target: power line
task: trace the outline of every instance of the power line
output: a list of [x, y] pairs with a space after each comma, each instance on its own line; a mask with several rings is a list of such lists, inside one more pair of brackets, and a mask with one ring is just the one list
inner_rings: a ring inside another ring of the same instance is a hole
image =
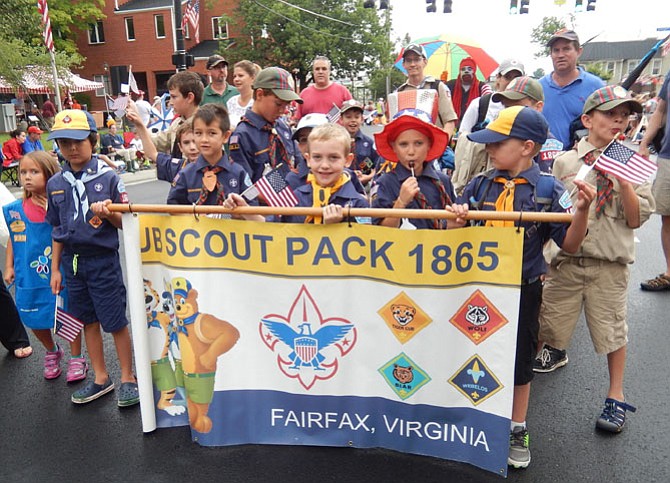
[[296, 5], [294, 5], [284, 0], [277, 0], [286, 5], [297, 9], [311, 14], [319, 17], [337, 22], [354, 27], [358, 27], [359, 26], [341, 20], [330, 17], [317, 13]]

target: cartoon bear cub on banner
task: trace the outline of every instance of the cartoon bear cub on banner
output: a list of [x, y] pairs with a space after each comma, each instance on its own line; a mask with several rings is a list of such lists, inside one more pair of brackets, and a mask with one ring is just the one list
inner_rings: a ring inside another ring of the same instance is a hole
[[239, 331], [233, 325], [210, 314], [200, 313], [197, 300], [198, 293], [187, 279], [180, 277], [172, 279], [175, 312], [177, 319], [177, 329], [182, 360], [184, 379], [189, 417], [191, 428], [201, 433], [209, 433], [212, 428], [212, 422], [207, 414], [213, 397], [217, 358], [231, 349], [239, 338]]
[[153, 287], [150, 280], [144, 279], [145, 308], [147, 315], [147, 324], [151, 350], [151, 361], [152, 381], [155, 389], [161, 392], [156, 407], [166, 412], [171, 416], [176, 416], [182, 414], [187, 410], [185, 406], [172, 404], [176, 393], [177, 380], [169, 356], [171, 320], [169, 314], [158, 308], [163, 308], [158, 293]]

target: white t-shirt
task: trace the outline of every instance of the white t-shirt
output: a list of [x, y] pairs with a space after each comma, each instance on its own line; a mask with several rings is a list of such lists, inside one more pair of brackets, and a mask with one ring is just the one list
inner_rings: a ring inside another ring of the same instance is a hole
[[152, 107], [146, 100], [139, 100], [135, 102], [138, 113], [144, 125], [148, 126], [150, 119]]
[[[479, 113], [479, 104], [481, 97], [478, 97], [473, 100], [468, 107], [459, 127], [459, 136], [472, 133], [472, 129], [477, 122]], [[504, 107], [502, 103], [498, 102], [493, 102], [492, 99], [489, 103], [485, 118], [489, 123], [497, 118], [499, 113]]]
[[252, 106], [254, 101], [252, 97], [249, 101], [245, 106], [239, 105], [240, 95], [235, 95], [228, 100], [226, 105], [229, 114], [230, 122], [230, 129], [234, 130], [237, 125], [240, 121], [242, 116], [245, 114], [246, 110]]

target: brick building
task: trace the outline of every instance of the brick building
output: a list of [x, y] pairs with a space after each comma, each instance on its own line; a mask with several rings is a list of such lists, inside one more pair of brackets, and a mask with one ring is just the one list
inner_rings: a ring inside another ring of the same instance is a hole
[[[167, 91], [166, 82], [175, 71], [171, 56], [176, 51], [173, 0], [107, 0], [103, 12], [107, 17], [79, 33], [77, 44], [80, 53], [86, 58], [80, 75], [104, 83], [106, 88], [95, 91], [89, 110], [105, 110], [104, 94], [115, 95], [120, 91], [120, 84], [128, 82], [128, 66], [132, 65], [132, 71], [140, 89], [145, 91], [147, 101]], [[207, 57], [231, 41], [232, 36], [222, 15], [232, 17], [239, 0], [200, 0], [200, 41], [196, 46], [191, 26], [185, 29], [185, 49], [195, 56], [195, 66], [191, 69], [206, 76], [205, 64]]]

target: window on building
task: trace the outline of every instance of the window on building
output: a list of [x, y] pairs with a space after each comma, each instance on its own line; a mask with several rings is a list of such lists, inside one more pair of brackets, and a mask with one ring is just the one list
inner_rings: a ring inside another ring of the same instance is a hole
[[612, 75], [614, 75], [615, 69], [615, 65], [616, 65], [614, 61], [609, 61], [605, 63], [605, 68], [606, 72]]
[[125, 17], [126, 36], [128, 41], [134, 41], [135, 39], [134, 25], [133, 18], [131, 17]]
[[639, 64], [639, 60], [633, 59], [631, 59], [627, 61], [626, 75], [630, 74], [635, 68]]
[[654, 59], [652, 60], [651, 71], [651, 75], [652, 75], [656, 76], [661, 74], [662, 63], [662, 59]]
[[222, 18], [218, 17], [212, 17], [212, 25], [213, 39], [226, 39], [229, 37], [228, 32], [228, 25]]
[[104, 89], [96, 89], [95, 93], [96, 97], [104, 97], [106, 93], [112, 93], [111, 87], [111, 83], [109, 75], [94, 75], [93, 77], [94, 81], [102, 83], [105, 86]]
[[98, 44], [105, 43], [103, 22], [99, 21], [94, 24], [90, 25], [88, 33], [89, 39], [89, 44]]
[[155, 25], [156, 35], [157, 38], [165, 38], [165, 29], [164, 16], [162, 15], [155, 15], [154, 17], [155, 21]]

